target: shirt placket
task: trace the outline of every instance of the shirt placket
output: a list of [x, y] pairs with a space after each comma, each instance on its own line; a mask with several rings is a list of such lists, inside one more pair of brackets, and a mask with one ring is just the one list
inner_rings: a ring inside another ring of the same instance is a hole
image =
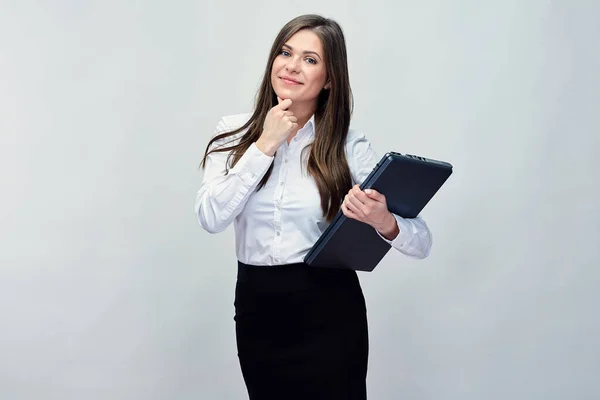
[[281, 160], [279, 173], [279, 177], [273, 199], [274, 205], [274, 227], [273, 260], [277, 264], [281, 259], [281, 248], [282, 234], [281, 211], [286, 181], [286, 178], [289, 166], [288, 162], [289, 160], [289, 151], [284, 144], [279, 150], [277, 154], [281, 154]]

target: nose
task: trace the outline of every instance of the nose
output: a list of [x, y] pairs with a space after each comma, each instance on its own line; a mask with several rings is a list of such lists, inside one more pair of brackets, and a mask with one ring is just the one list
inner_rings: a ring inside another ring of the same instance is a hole
[[286, 64], [286, 70], [291, 71], [298, 72], [300, 64], [300, 59], [297, 57], [289, 57], [289, 58]]

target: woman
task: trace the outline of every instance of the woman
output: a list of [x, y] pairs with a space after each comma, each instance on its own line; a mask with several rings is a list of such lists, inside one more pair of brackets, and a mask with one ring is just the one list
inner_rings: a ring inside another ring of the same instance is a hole
[[379, 160], [364, 135], [350, 129], [351, 98], [345, 41], [341, 28], [336, 22], [316, 15], [305, 15], [293, 19], [282, 28], [272, 47], [253, 114], [224, 117], [219, 121], [215, 135], [208, 144], [202, 164], [205, 172], [196, 200], [196, 214], [202, 227], [212, 233], [220, 232], [234, 222], [238, 273], [235, 295], [236, 336], [239, 361], [250, 399], [365, 399], [368, 351], [368, 332], [364, 297], [355, 271], [308, 267], [302, 259], [340, 209], [347, 216], [370, 225], [394, 248], [410, 257], [423, 258], [429, 254], [431, 243], [430, 231], [422, 218], [404, 219], [388, 211], [384, 195], [374, 192], [360, 191], [359, 186]]

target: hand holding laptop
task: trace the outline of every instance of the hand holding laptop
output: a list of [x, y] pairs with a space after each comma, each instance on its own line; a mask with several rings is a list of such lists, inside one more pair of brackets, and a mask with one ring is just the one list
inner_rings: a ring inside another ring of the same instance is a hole
[[[398, 230], [394, 215], [404, 218], [416, 218], [438, 191], [453, 172], [453, 167], [450, 163], [413, 155], [387, 152], [359, 188], [353, 187], [343, 201], [341, 210], [303, 259], [306, 264], [313, 267], [340, 268], [372, 272], [392, 246], [379, 236], [392, 241], [400, 232], [387, 232], [394, 224]], [[370, 188], [374, 192], [370, 194], [365, 193]]]
[[388, 209], [385, 196], [373, 189], [361, 190], [359, 185], [355, 185], [348, 193], [345, 197], [341, 207], [342, 211], [345, 216], [367, 224], [371, 226], [375, 229], [384, 237], [389, 240], [393, 240], [399, 233], [397, 222], [393, 215]]

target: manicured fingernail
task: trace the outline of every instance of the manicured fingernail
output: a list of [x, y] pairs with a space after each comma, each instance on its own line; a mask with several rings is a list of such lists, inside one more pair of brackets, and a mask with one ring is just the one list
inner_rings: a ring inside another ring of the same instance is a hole
[[371, 189], [367, 189], [366, 188], [365, 193], [370, 194], [371, 194], [372, 190]]

